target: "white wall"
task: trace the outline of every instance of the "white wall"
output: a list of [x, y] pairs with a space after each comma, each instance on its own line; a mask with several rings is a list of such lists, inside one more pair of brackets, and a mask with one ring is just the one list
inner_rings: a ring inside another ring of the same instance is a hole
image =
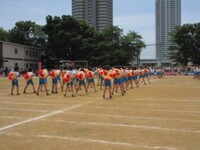
[[[6, 60], [3, 65], [5, 67], [9, 67], [14, 68], [16, 64], [17, 64], [20, 69], [36, 68], [37, 69], [38, 62], [40, 59], [40, 50], [35, 48], [30, 47], [21, 45], [8, 42], [3, 42], [2, 46], [3, 52], [3, 60]], [[14, 52], [17, 51], [17, 53]]]

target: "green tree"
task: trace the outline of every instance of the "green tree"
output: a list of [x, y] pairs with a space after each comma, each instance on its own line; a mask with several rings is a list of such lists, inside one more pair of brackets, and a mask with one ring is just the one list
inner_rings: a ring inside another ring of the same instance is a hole
[[35, 22], [27, 21], [18, 21], [20, 22], [16, 22], [15, 27], [9, 31], [9, 41], [11, 42], [20, 44], [29, 46], [38, 47], [44, 46], [44, 45], [46, 41], [47, 36], [46, 35], [43, 31], [42, 26], [35, 24]]
[[4, 41], [8, 41], [8, 34], [9, 36], [8, 32], [1, 27], [0, 28], [0, 40]]
[[59, 60], [63, 59], [66, 60], [79, 60], [88, 59], [88, 55], [92, 50], [93, 49], [94, 37], [95, 33], [93, 28], [88, 25], [85, 21], [81, 20], [77, 20], [70, 16], [62, 15], [64, 16], [60, 17], [54, 16], [56, 17], [48, 16], [46, 18], [46, 24], [44, 28], [45, 33], [48, 35], [48, 43], [47, 47], [48, 47], [47, 53], [57, 62], [55, 63], [59, 63]]
[[191, 62], [198, 65], [200, 64], [200, 23], [196, 23], [198, 24], [185, 24], [181, 26], [176, 27], [176, 28], [171, 34], [171, 45], [169, 48], [170, 52], [169, 55], [172, 61], [173, 61], [185, 66], [189, 63], [187, 62]]
[[129, 65], [133, 60], [140, 52], [142, 47], [145, 47], [145, 45], [143, 41], [142, 42], [142, 37], [135, 32], [131, 31], [126, 35], [124, 37], [123, 33], [122, 29], [121, 29], [116, 26], [111, 26], [110, 28], [106, 29], [102, 32], [97, 33], [96, 40], [95, 50], [91, 53], [91, 57], [90, 62], [94, 65], [107, 65], [105, 64], [112, 65]]
[[100, 65], [114, 65], [122, 63], [124, 59], [123, 58], [125, 54], [124, 53], [121, 48], [120, 43], [121, 45], [122, 31], [122, 30], [115, 26], [110, 26], [112, 27], [108, 28], [101, 32], [97, 32], [95, 38], [95, 46], [94, 50], [90, 55], [90, 64], [95, 65], [93, 66]]
[[123, 45], [122, 45], [124, 50], [126, 53], [127, 58], [126, 58], [129, 63], [139, 56], [141, 52], [141, 49], [145, 47], [146, 46], [144, 42], [142, 40], [142, 36], [137, 33], [134, 31], [129, 31], [129, 33], [123, 37]]

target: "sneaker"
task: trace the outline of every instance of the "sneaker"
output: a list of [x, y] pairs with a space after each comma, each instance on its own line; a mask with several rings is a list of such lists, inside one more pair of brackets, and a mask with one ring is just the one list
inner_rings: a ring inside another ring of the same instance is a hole
[[75, 97], [75, 95], [73, 94], [70, 96]]
[[37, 93], [35, 90], [33, 93]]
[[105, 98], [105, 95], [103, 95], [103, 98]]
[[54, 94], [54, 91], [52, 91], [52, 94]]
[[11, 95], [14, 95], [12, 92]]
[[20, 95], [20, 93], [17, 93], [17, 95]]
[[56, 94], [59, 94], [57, 93], [59, 92], [55, 91]]
[[66, 97], [66, 94], [64, 94], [64, 97]]
[[35, 94], [39, 96], [39, 93], [38, 92]]
[[24, 94], [26, 94], [26, 91], [23, 91]]
[[110, 98], [112, 98], [112, 96], [110, 94]]
[[48, 96], [51, 94], [47, 93], [45, 94]]

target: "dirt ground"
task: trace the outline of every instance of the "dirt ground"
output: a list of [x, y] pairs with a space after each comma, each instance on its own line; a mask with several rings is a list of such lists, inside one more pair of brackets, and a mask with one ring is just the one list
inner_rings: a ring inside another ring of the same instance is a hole
[[[39, 97], [32, 93], [32, 88], [28, 87], [26, 95], [22, 93], [26, 81], [22, 78], [19, 79], [20, 89], [20, 96], [14, 95], [10, 95], [11, 82], [6, 78], [0, 78], [0, 150], [149, 150], [200, 150], [200, 80], [193, 80], [192, 77], [164, 77], [166, 78], [152, 80], [151, 84], [143, 85], [141, 84], [139, 88], [129, 89], [123, 97], [117, 92], [112, 99], [103, 99], [101, 90], [97, 87], [98, 91], [96, 93], [89, 89], [89, 95], [86, 95], [83, 90], [75, 97], [71, 97], [69, 93], [65, 98], [59, 88], [59, 94], [52, 94], [47, 97], [43, 91]], [[35, 85], [38, 86], [38, 79], [34, 78]], [[51, 85], [50, 80], [48, 82], [50, 90]]]

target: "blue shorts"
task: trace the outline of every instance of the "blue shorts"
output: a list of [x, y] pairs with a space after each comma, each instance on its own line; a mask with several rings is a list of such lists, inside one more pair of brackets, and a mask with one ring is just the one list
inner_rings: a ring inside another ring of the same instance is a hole
[[60, 81], [60, 79], [61, 81], [60, 76], [58, 76], [57, 79], [58, 80]]
[[17, 79], [16, 79], [12, 81], [12, 86], [14, 86], [18, 87], [19, 86], [18, 81]]
[[139, 75], [139, 78], [144, 78], [144, 75]]
[[123, 82], [128, 82], [128, 79], [125, 75], [123, 78]]
[[104, 80], [104, 86], [107, 87], [111, 87], [111, 80]]
[[114, 81], [114, 85], [117, 85], [118, 83], [118, 79], [115, 78]]
[[34, 85], [33, 80], [31, 79], [27, 81], [27, 85], [32, 84], [30, 85]]
[[114, 85], [121, 84], [123, 83], [123, 79], [122, 78], [116, 79], [118, 78], [114, 79]]
[[46, 83], [47, 80], [43, 78], [39, 78], [39, 84], [42, 85], [46, 84], [47, 82]]
[[52, 82], [53, 84], [57, 84], [58, 82], [58, 78], [52, 78]]
[[86, 80], [89, 82], [87, 83], [94, 83], [94, 79], [93, 78], [91, 79]]
[[148, 77], [148, 73], [146, 73], [143, 75], [145, 79], [145, 76], [147, 78]]
[[132, 78], [134, 81], [137, 80], [138, 77], [137, 76], [133, 76]]
[[78, 80], [79, 86], [84, 85], [85, 87], [86, 84], [84, 80]]
[[127, 77], [128, 79], [128, 81], [132, 80], [132, 76]]

